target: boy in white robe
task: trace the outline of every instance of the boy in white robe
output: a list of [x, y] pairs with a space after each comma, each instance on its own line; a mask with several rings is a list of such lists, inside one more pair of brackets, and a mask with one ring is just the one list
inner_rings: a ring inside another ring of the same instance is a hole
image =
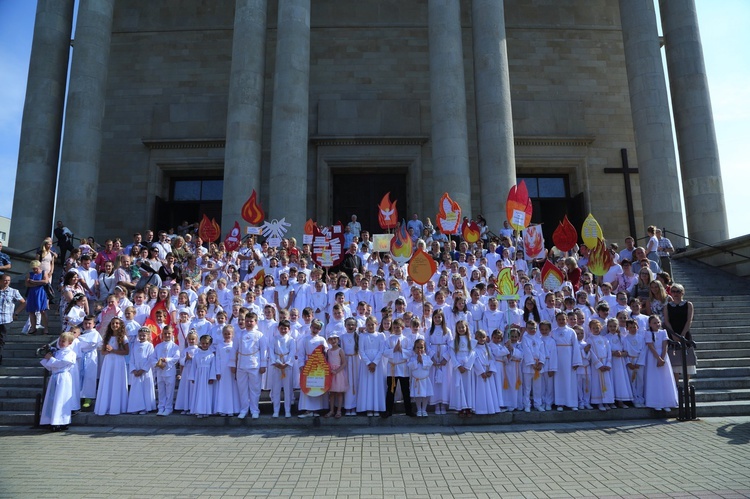
[[347, 390], [344, 394], [344, 410], [345, 416], [355, 416], [357, 404], [357, 388], [359, 376], [359, 359], [358, 352], [359, 334], [357, 330], [357, 321], [352, 317], [345, 319], [345, 333], [340, 336], [340, 343], [346, 357], [347, 363], [347, 376], [349, 386]]
[[250, 313], [245, 316], [245, 329], [238, 339], [238, 343], [236, 367], [236, 373], [240, 402], [240, 412], [237, 418], [244, 419], [250, 411], [252, 419], [258, 419], [260, 414], [259, 405], [262, 375], [266, 372], [268, 355], [267, 341], [263, 334], [257, 327], [257, 314]]
[[623, 339], [623, 346], [627, 354], [626, 365], [629, 375], [633, 395], [634, 407], [644, 407], [645, 402], [644, 391], [644, 373], [645, 359], [648, 350], [646, 347], [644, 334], [639, 329], [638, 323], [633, 319], [625, 320], [628, 333]]
[[161, 341], [154, 349], [154, 364], [157, 381], [158, 401], [158, 411], [157, 416], [169, 416], [173, 411], [177, 370], [176, 365], [180, 358], [180, 353], [179, 348], [174, 341], [174, 329], [172, 325], [167, 325], [162, 329], [161, 336]]
[[560, 312], [556, 317], [557, 327], [552, 331], [551, 336], [555, 342], [555, 347], [557, 355], [557, 369], [554, 379], [554, 402], [559, 412], [568, 407], [576, 412], [578, 408], [578, 383], [576, 372], [581, 363], [580, 350], [575, 331], [567, 325], [567, 318], [565, 312]]
[[130, 350], [129, 376], [130, 388], [128, 396], [127, 413], [145, 414], [157, 408], [154, 386], [154, 380], [152, 372], [154, 357], [154, 346], [149, 342], [151, 335], [149, 327], [141, 327], [138, 332], [137, 339]]
[[271, 388], [271, 398], [273, 405], [273, 418], [279, 417], [281, 402], [281, 391], [284, 391], [284, 406], [286, 419], [291, 417], [291, 406], [294, 399], [293, 389], [294, 381], [294, 361], [296, 354], [296, 340], [290, 336], [290, 321], [285, 319], [278, 322], [278, 336], [273, 339], [269, 348], [271, 363], [269, 376]]
[[392, 333], [387, 340], [387, 344], [383, 354], [386, 359], [386, 383], [387, 387], [386, 396], [386, 409], [382, 416], [386, 419], [392, 415], [396, 388], [397, 383], [400, 384], [406, 415], [410, 417], [415, 417], [411, 405], [411, 398], [409, 386], [409, 375], [407, 363], [411, 353], [409, 342], [403, 334], [404, 322], [402, 319], [395, 319], [392, 325]]
[[590, 402], [590, 389], [591, 385], [590, 380], [591, 373], [590, 358], [590, 347], [585, 340], [585, 332], [582, 326], [574, 326], [574, 330], [576, 334], [577, 342], [581, 358], [581, 364], [576, 371], [578, 398], [578, 409], [592, 409]]
[[66, 429], [70, 422], [71, 414], [78, 400], [78, 395], [75, 391], [72, 370], [76, 363], [76, 355], [71, 346], [75, 336], [69, 331], [61, 334], [55, 346], [56, 350], [47, 353], [41, 363], [45, 368], [52, 373], [48, 383], [40, 420], [40, 425], [51, 425], [52, 431], [60, 431]]
[[91, 399], [96, 399], [98, 370], [99, 364], [98, 360], [99, 354], [98, 350], [102, 347], [102, 337], [95, 328], [95, 317], [90, 315], [83, 320], [83, 332], [77, 337], [77, 351], [79, 352], [78, 365], [80, 384], [80, 398], [83, 399], [82, 407], [87, 408], [91, 406]]
[[555, 340], [551, 336], [552, 327], [550, 321], [542, 320], [539, 325], [539, 330], [541, 338], [545, 345], [546, 359], [544, 363], [544, 368], [542, 372], [543, 389], [542, 398], [545, 410], [551, 410], [555, 398], [554, 389], [555, 387], [554, 378], [558, 369], [557, 358], [557, 349]]
[[523, 400], [525, 412], [530, 412], [532, 403], [531, 395], [533, 390], [533, 399], [534, 407], [541, 412], [545, 411], [543, 400], [544, 387], [542, 377], [542, 373], [544, 369], [544, 363], [547, 356], [545, 347], [541, 335], [537, 334], [537, 325], [535, 321], [529, 320], [526, 324], [526, 330], [521, 341], [521, 347], [523, 354], [522, 366], [523, 380]]

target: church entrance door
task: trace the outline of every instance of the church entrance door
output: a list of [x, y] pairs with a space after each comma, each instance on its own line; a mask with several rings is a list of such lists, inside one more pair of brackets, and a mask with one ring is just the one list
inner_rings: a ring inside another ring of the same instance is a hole
[[350, 221], [352, 215], [356, 214], [363, 229], [375, 234], [384, 232], [378, 222], [378, 205], [385, 194], [390, 191], [390, 201], [397, 201], [397, 208], [400, 218], [408, 219], [407, 188], [407, 173], [404, 169], [385, 173], [380, 170], [376, 173], [357, 171], [338, 171], [332, 170], [332, 222], [340, 221], [345, 225]]

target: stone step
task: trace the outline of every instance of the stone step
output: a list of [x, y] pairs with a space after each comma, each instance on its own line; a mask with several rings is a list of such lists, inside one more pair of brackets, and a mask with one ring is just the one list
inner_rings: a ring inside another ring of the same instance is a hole
[[3, 364], [0, 368], [0, 376], [28, 376], [33, 375], [42, 376], [44, 372], [45, 368], [41, 365], [35, 366], [13, 367], [8, 367]]
[[[750, 389], [750, 378], [744, 376], [742, 377], [699, 377], [691, 378], [691, 382], [695, 387], [697, 392], [713, 389]], [[701, 369], [698, 369], [698, 373], [700, 373]]]
[[34, 411], [0, 411], [0, 425], [14, 425], [33, 426], [34, 422]]
[[[698, 351], [699, 350], [724, 350], [728, 349], [732, 350], [745, 351], [750, 350], [750, 341], [745, 341], [741, 340], [737, 341], [696, 341]], [[743, 354], [738, 356], [744, 356]]]
[[712, 349], [702, 349], [699, 343], [699, 348], [696, 353], [700, 363], [700, 359], [725, 358], [734, 358], [750, 356], [750, 349], [724, 349], [720, 350]]
[[42, 365], [38, 363], [42, 360], [34, 356], [18, 357], [10, 357], [4, 354], [3, 358], [2, 367], [32, 367], [37, 364]]
[[34, 398], [37, 394], [41, 393], [41, 383], [39, 387], [25, 386], [20, 386], [4, 385], [0, 387], [0, 400], [7, 398]]
[[747, 377], [750, 381], [750, 367], [701, 367], [697, 372], [696, 378], [721, 378]]
[[698, 418], [717, 417], [750, 416], [750, 400], [748, 401], [723, 401], [701, 402], [696, 402], [696, 411]]
[[734, 400], [745, 401], [750, 400], [750, 389], [739, 389], [735, 390], [723, 389], [711, 389], [709, 390], [696, 391], [696, 399], [698, 403], [705, 402], [734, 401]]
[[750, 358], [746, 357], [740, 358], [723, 358], [713, 359], [701, 357], [698, 361], [698, 371], [702, 370], [706, 368], [723, 367], [750, 367]]
[[712, 328], [732, 326], [736, 327], [743, 325], [744, 322], [740, 320], [728, 319], [723, 318], [711, 320], [703, 320], [700, 316], [694, 320], [690, 328]]
[[43, 382], [43, 372], [38, 375], [0, 375], [0, 386], [7, 387], [5, 386], [22, 387], [35, 387], [41, 390]]
[[29, 411], [33, 412], [35, 408], [36, 404], [36, 397], [30, 398], [0, 398], [0, 411]]
[[734, 320], [738, 322], [738, 325], [747, 324], [747, 319], [750, 318], [750, 311], [746, 312], [742, 311], [728, 311], [722, 312], [715, 309], [708, 309], [711, 311], [696, 311], [694, 314], [694, 321], [699, 320], [704, 322], [708, 321], [729, 320]]
[[691, 332], [695, 341], [706, 343], [714, 341], [724, 342], [729, 341], [750, 341], [750, 332], [736, 333], [715, 333], [713, 334], [707, 330], [697, 332], [694, 330]]

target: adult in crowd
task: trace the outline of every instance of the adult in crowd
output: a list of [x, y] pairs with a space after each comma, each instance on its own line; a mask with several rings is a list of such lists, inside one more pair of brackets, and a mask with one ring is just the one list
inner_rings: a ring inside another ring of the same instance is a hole
[[662, 270], [670, 274], [672, 273], [671, 268], [671, 255], [675, 252], [675, 248], [670, 240], [662, 235], [662, 230], [657, 228], [655, 234], [658, 241], [658, 248], [657, 252], [659, 257], [659, 262]]
[[6, 254], [2, 252], [3, 246], [2, 242], [0, 240], [0, 277], [7, 271], [11, 269], [12, 265], [10, 257]]
[[357, 254], [357, 247], [356, 243], [351, 243], [348, 248], [348, 250], [343, 259], [340, 265], [340, 270], [344, 272], [349, 277], [349, 281], [353, 283], [354, 277], [354, 272], [361, 273], [365, 272], [362, 259]]
[[71, 251], [73, 248], [73, 234], [69, 228], [65, 227], [62, 221], [57, 221], [56, 227], [53, 232], [56, 239], [57, 239], [57, 243], [60, 253], [60, 263], [64, 262], [66, 257], [66, 253]]
[[414, 234], [418, 237], [423, 233], [424, 229], [424, 225], [419, 218], [417, 213], [414, 213], [411, 220], [407, 221], [407, 230], [412, 229]]
[[346, 226], [349, 227], [350, 233], [353, 235], [351, 236], [359, 238], [361, 234], [362, 230], [361, 224], [357, 220], [357, 215], [353, 214], [351, 217], [351, 221]]
[[0, 276], [0, 365], [2, 365], [3, 353], [5, 342], [5, 336], [7, 332], [7, 328], [14, 320], [23, 308], [26, 301], [16, 289], [10, 287], [11, 279], [11, 275], [4, 274]]
[[[672, 300], [664, 310], [664, 326], [672, 340], [688, 347], [687, 352], [687, 369], [688, 381], [690, 376], [696, 374], [696, 356], [693, 346], [693, 341], [690, 329], [692, 324], [694, 309], [692, 302], [686, 300], [684, 287], [680, 284], [674, 283], [671, 287]], [[681, 349], [671, 345], [668, 350], [676, 382], [679, 382], [683, 369], [683, 359]]]

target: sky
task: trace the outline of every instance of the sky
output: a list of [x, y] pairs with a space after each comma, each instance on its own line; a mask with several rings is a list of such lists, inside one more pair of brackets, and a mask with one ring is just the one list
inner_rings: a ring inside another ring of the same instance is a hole
[[[696, 0], [720, 156], [730, 238], [750, 234], [750, 217], [746, 216], [747, 208], [745, 187], [750, 186], [750, 168], [746, 168], [748, 152], [743, 149], [750, 136], [750, 57], [747, 52], [750, 47], [750, 0]], [[11, 217], [19, 140], [36, 2], [32, 0], [0, 0], [0, 178], [0, 216]]]

